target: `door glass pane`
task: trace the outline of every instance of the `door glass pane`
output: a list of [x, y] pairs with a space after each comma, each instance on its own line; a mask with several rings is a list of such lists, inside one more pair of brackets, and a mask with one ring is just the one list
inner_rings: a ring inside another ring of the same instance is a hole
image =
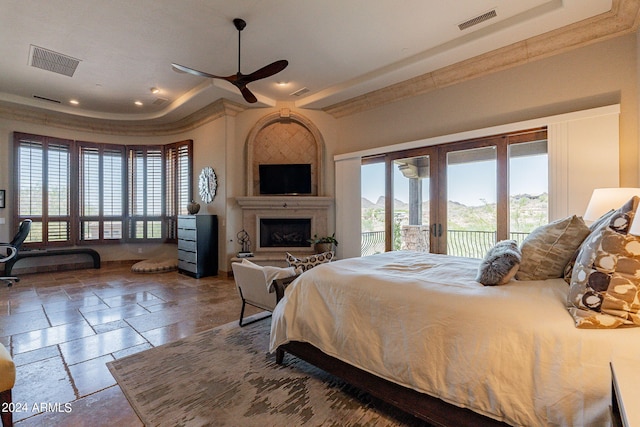
[[385, 163], [362, 164], [361, 171], [361, 230], [362, 234], [361, 251], [362, 256], [371, 255], [377, 253], [381, 253], [385, 251]]
[[429, 235], [430, 222], [429, 217], [429, 192], [430, 160], [429, 156], [420, 156], [418, 157], [400, 159], [393, 162], [394, 183], [393, 188], [394, 200], [393, 209], [393, 250], [410, 250], [426, 252], [430, 252]]
[[509, 221], [510, 239], [516, 239], [520, 244], [532, 230], [540, 226], [548, 223], [548, 165], [547, 140], [513, 144], [509, 145]]
[[496, 243], [497, 223], [497, 159], [495, 146], [465, 150], [455, 151], [447, 153], [447, 254], [466, 257], [483, 258], [487, 250]]

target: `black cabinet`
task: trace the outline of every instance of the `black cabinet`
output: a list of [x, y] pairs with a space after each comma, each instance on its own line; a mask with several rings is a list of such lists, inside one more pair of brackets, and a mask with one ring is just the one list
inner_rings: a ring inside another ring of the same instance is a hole
[[198, 278], [218, 274], [218, 221], [216, 215], [180, 215], [178, 218], [178, 266], [179, 272]]

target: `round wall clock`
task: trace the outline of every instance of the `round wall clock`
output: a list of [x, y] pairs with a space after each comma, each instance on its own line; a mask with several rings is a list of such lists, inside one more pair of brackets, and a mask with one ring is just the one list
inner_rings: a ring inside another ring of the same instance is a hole
[[210, 167], [204, 167], [199, 176], [199, 193], [204, 203], [208, 203], [212, 202], [215, 196], [217, 185], [216, 176], [214, 170]]

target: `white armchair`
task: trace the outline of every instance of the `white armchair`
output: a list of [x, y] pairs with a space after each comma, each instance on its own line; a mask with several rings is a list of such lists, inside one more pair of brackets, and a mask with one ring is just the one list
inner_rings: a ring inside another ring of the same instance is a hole
[[293, 267], [285, 268], [260, 266], [245, 259], [242, 263], [236, 262], [232, 262], [232, 269], [237, 289], [242, 300], [242, 306], [240, 316], [239, 325], [242, 326], [253, 322], [243, 323], [244, 312], [246, 304], [251, 305], [272, 312], [276, 305], [277, 301], [275, 290], [272, 284], [272, 280], [293, 276], [297, 273]]

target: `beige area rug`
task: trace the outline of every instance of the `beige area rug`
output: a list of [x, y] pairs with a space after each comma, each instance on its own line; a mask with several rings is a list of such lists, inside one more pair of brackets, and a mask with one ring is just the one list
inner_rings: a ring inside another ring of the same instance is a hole
[[268, 353], [270, 318], [239, 328], [235, 322], [108, 363], [108, 367], [131, 404], [146, 426], [318, 426], [412, 426], [425, 425], [414, 418], [391, 407], [301, 360], [287, 354], [283, 366], [275, 364], [275, 355]]

